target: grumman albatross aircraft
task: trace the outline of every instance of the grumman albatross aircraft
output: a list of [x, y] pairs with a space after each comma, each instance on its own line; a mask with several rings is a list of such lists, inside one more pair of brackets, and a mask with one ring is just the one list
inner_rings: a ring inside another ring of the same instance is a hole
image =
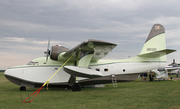
[[155, 24], [152, 28], [139, 55], [135, 57], [126, 59], [118, 59], [114, 60], [100, 59], [107, 55], [110, 51], [118, 45], [115, 44], [98, 40], [90, 39], [83, 42], [77, 46], [70, 50], [62, 46], [52, 46], [51, 52], [48, 48], [47, 53], [46, 51], [47, 57], [38, 58], [33, 60], [26, 65], [13, 67], [6, 70], [4, 74], [7, 79], [12, 82], [16, 84], [21, 86], [19, 90], [26, 90], [26, 87], [39, 87], [51, 77], [66, 60], [73, 55], [70, 61], [59, 71], [57, 73], [49, 82], [49, 86], [71, 86], [73, 91], [80, 91], [82, 86], [108, 83], [112, 83], [112, 75], [116, 77], [117, 82], [121, 82], [130, 81], [136, 80], [139, 74], [145, 72], [162, 67], [166, 65], [166, 55], [177, 50], [166, 49], [165, 30], [163, 26], [159, 24]]

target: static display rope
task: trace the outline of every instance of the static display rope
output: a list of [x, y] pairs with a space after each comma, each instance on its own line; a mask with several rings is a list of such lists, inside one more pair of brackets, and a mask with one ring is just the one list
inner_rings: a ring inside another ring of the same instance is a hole
[[[73, 57], [74, 54], [76, 53], [73, 54], [43, 85], [23, 101], [22, 101], [23, 103], [31, 103], [34, 98], [36, 97], [37, 94], [39, 94], [40, 90], [47, 84], [47, 89], [48, 89], [48, 85], [50, 80], [51, 80], [63, 66], [65, 66], [67, 62]], [[34, 95], [34, 97], [30, 101], [25, 101], [30, 98], [29, 98]], [[36, 94], [35, 93], [36, 93]], [[35, 94], [35, 95], [34, 94]]]

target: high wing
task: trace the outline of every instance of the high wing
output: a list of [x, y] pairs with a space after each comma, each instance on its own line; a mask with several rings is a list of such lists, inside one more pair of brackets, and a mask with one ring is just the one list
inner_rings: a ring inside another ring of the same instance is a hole
[[86, 67], [88, 67], [89, 63], [93, 61], [94, 62], [95, 62], [104, 57], [118, 45], [112, 43], [99, 40], [91, 39], [89, 39], [85, 41], [78, 45], [72, 49], [66, 52], [66, 53], [62, 56], [67, 58], [69, 57], [74, 54], [75, 54], [73, 58], [77, 60], [77, 66]]

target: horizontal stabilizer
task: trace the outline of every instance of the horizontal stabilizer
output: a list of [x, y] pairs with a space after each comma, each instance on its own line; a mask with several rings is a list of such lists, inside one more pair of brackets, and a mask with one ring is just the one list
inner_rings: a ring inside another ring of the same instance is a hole
[[155, 52], [146, 53], [138, 55], [138, 56], [143, 57], [149, 57], [154, 58], [158, 57], [163, 56], [176, 51], [177, 50], [167, 49], [163, 49], [165, 50], [153, 51]]
[[64, 68], [64, 72], [65, 70], [68, 74], [80, 77], [91, 78], [101, 77], [102, 75], [102, 73], [101, 72], [90, 69], [77, 67], [75, 66], [65, 66]]

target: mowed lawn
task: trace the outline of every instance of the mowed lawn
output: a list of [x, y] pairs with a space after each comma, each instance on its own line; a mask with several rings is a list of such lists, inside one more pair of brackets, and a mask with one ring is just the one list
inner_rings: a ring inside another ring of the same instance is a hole
[[148, 82], [140, 81], [140, 79], [132, 82], [128, 82], [118, 83], [118, 87], [114, 88], [111, 83], [107, 85], [103, 88], [84, 88], [79, 92], [72, 92], [71, 89], [55, 88], [50, 88], [47, 92], [46, 88], [42, 89], [38, 95], [34, 99], [31, 103], [22, 103], [21, 94], [24, 99], [29, 95], [39, 88], [27, 88], [26, 92], [19, 91], [19, 86], [14, 84], [10, 82], [5, 78], [3, 73], [1, 71], [0, 76], [0, 109], [47, 109], [102, 109], [180, 109], [180, 83], [178, 82], [168, 80], [166, 81], [162, 81], [156, 82], [158, 81]]

